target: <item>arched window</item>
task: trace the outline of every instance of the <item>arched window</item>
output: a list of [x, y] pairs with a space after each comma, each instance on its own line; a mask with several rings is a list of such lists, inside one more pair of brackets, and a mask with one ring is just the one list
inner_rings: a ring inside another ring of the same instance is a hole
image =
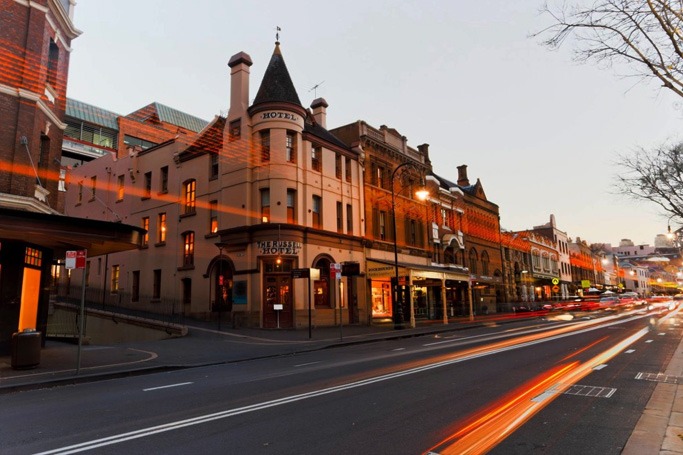
[[489, 261], [490, 263], [488, 252], [484, 251], [481, 256], [482, 270], [482, 275], [489, 275]]
[[477, 274], [477, 254], [476, 249], [472, 248], [469, 253], [469, 263], [470, 273], [475, 274]]
[[326, 257], [321, 257], [315, 261], [313, 267], [320, 270], [320, 276], [319, 280], [314, 281], [314, 303], [316, 308], [331, 308], [330, 293], [330, 288], [329, 284], [330, 280], [330, 266], [331, 260]]

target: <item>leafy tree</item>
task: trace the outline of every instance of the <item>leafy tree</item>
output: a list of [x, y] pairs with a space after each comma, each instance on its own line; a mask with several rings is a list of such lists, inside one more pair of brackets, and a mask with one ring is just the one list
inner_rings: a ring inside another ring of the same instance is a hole
[[[597, 63], [601, 67], [619, 66], [627, 69], [626, 77], [634, 77], [642, 81], [658, 81], [662, 86], [683, 98], [683, 0], [597, 0], [589, 4], [562, 5], [556, 8], [544, 5], [540, 11], [552, 18], [552, 24], [532, 36], [543, 38], [542, 44], [553, 49], [559, 48], [570, 36], [576, 39], [574, 54], [576, 61]], [[656, 204], [668, 214], [683, 222], [683, 145], [663, 145], [653, 150], [638, 149], [630, 155], [620, 155], [617, 165], [625, 171], [617, 176], [617, 189], [635, 199], [649, 201]]]

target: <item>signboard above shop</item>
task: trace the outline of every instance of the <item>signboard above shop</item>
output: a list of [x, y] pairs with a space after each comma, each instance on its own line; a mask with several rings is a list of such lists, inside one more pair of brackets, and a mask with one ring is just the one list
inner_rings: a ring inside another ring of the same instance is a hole
[[262, 241], [256, 242], [257, 247], [260, 255], [298, 255], [303, 245], [300, 242], [275, 240], [277, 241]]

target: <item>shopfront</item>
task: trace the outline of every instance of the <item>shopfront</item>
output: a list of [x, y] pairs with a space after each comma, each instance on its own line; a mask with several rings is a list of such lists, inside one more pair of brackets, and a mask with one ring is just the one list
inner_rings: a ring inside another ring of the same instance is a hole
[[[411, 327], [419, 320], [432, 320], [447, 321], [449, 317], [465, 316], [469, 314], [468, 280], [469, 276], [464, 270], [455, 270], [425, 266], [418, 267], [405, 264], [399, 264], [399, 289], [403, 296], [404, 307], [403, 313], [406, 320], [410, 314]], [[388, 261], [371, 260], [367, 262], [367, 275], [371, 292], [372, 314], [373, 320], [378, 321], [385, 319], [392, 319], [394, 308], [392, 304], [392, 282], [395, 278], [395, 266]]]

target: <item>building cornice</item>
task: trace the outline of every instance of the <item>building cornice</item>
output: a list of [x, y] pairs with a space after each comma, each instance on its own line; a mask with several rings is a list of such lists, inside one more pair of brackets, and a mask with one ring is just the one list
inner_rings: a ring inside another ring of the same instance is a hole
[[62, 122], [46, 103], [42, 100], [40, 95], [24, 89], [11, 87], [6, 85], [0, 84], [0, 93], [6, 94], [29, 100], [35, 102], [40, 110], [48, 117], [53, 124], [62, 130], [66, 128], [66, 123]]
[[[48, 7], [42, 5], [36, 1], [32, 0], [13, 0], [17, 3], [27, 7], [33, 8], [42, 12], [47, 15], [48, 11], [53, 11], [52, 12], [59, 22], [61, 27], [69, 40], [71, 40], [79, 36], [83, 32], [75, 27], [70, 17], [68, 11], [64, 11], [57, 0], [48, 0]], [[50, 25], [54, 28], [54, 24], [50, 23]], [[47, 22], [50, 22], [49, 17]]]

